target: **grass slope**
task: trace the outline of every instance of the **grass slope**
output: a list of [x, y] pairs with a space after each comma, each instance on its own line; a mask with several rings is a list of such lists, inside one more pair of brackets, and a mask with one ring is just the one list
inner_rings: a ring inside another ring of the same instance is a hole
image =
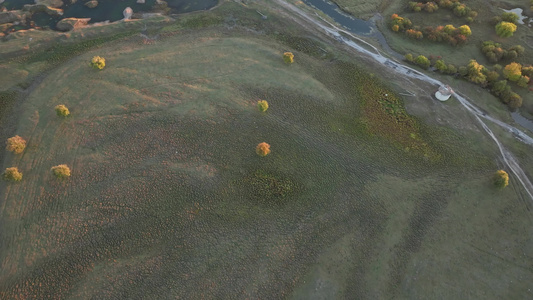
[[[160, 31], [169, 33], [151, 45], [141, 44], [136, 36], [82, 54], [56, 66], [25, 101], [17, 132], [29, 142], [26, 152], [20, 156], [7, 155], [6, 164], [17, 166], [25, 174], [22, 183], [2, 184], [1, 211], [0, 298], [194, 298], [311, 298], [315, 297], [368, 298], [434, 298], [459, 295], [506, 297], [524, 297], [533, 277], [528, 267], [532, 258], [520, 256], [530, 248], [531, 219], [516, 185], [501, 192], [490, 188], [490, 175], [496, 167], [494, 145], [473, 130], [456, 131], [443, 126], [427, 125], [407, 113], [395, 92], [356, 64], [357, 60], [293, 30], [295, 25], [269, 11], [269, 23], [262, 23], [254, 8], [248, 9], [228, 2], [214, 12], [217, 21], [192, 31], [174, 23]], [[57, 181], [50, 172], [51, 166], [67, 163], [73, 174], [68, 180]], [[87, 66], [94, 55], [106, 57], [106, 68], [100, 72]], [[262, 158], [255, 155], [255, 146], [261, 142], [270, 143], [272, 153]], [[53, 107], [64, 103], [72, 113], [67, 119], [57, 118]], [[280, 55], [285, 51], [295, 52], [295, 64], [285, 65]], [[269, 101], [269, 111], [260, 114], [255, 105], [260, 98]], [[486, 290], [492, 283], [501, 283], [501, 289]], [[323, 56], [316, 46], [330, 50]], [[498, 263], [498, 272], [486, 268]], [[427, 99], [416, 99], [422, 107]], [[383, 98], [389, 93], [394, 101]]]

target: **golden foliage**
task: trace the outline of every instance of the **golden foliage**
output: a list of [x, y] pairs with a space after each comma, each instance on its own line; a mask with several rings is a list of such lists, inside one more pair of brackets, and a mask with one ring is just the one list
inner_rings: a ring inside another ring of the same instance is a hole
[[57, 105], [55, 108], [56, 114], [59, 116], [65, 117], [71, 114], [66, 106], [61, 104], [62, 105]]
[[503, 170], [499, 170], [494, 174], [493, 181], [494, 185], [498, 188], [502, 189], [509, 185], [509, 177], [508, 173]]
[[258, 108], [261, 112], [265, 112], [269, 107], [268, 102], [265, 100], [259, 100], [257, 104]]
[[285, 52], [283, 55], [283, 59], [285, 63], [290, 64], [292, 64], [294, 61], [294, 54], [291, 52]]
[[10, 168], [6, 168], [5, 173], [4, 171], [3, 177], [5, 180], [19, 182], [17, 181], [21, 181], [23, 176], [21, 172], [20, 173], [17, 167], [12, 167]]
[[12, 137], [7, 140], [7, 145], [6, 150], [10, 151], [16, 154], [19, 154], [23, 152], [26, 146], [26, 141], [21, 137], [17, 135], [13, 137]]
[[91, 66], [94, 68], [102, 70], [105, 66], [105, 58], [98, 56], [94, 56], [91, 61]]
[[63, 164], [62, 165], [58, 165], [51, 168], [51, 170], [54, 176], [55, 176], [58, 178], [66, 178], [71, 176], [71, 172], [69, 167], [67, 165]]
[[256, 152], [258, 155], [263, 157], [267, 155], [271, 152], [270, 147], [270, 145], [265, 142], [261, 142], [263, 143], [258, 144], [256, 148]]

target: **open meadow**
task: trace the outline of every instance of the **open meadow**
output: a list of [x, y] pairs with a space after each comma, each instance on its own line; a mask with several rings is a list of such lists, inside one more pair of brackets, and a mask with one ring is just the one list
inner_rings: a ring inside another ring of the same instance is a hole
[[[242, 5], [228, 0], [214, 10], [148, 24], [149, 41], [135, 33], [89, 42], [95, 36], [80, 34], [54, 40], [50, 49], [79, 49], [74, 52], [45, 50], [0, 61], [0, 68], [17, 70], [16, 86], [6, 83], [6, 90], [25, 96], [4, 108], [0, 117], [9, 118], [7, 110], [14, 106], [10, 136], [19, 135], [28, 142], [23, 154], [4, 153], [3, 168], [15, 166], [24, 174], [20, 182], [0, 182], [0, 299], [485, 299], [524, 299], [532, 297], [533, 267], [533, 232], [532, 203], [512, 176], [509, 187], [499, 191], [491, 183], [492, 174], [503, 167], [497, 148], [456, 102], [439, 103], [431, 97], [433, 87], [418, 85], [400, 78], [387, 78], [387, 70], [345, 50], [329, 39], [303, 28], [268, 3]], [[51, 174], [50, 167], [66, 163], [72, 171], [70, 178], [59, 180]], [[88, 66], [94, 56], [105, 57], [106, 67], [99, 71]], [[256, 146], [263, 141], [271, 145], [271, 153], [263, 157], [256, 155]], [[54, 108], [63, 103], [70, 111], [69, 117], [58, 117]], [[402, 97], [404, 89], [420, 89], [417, 97]], [[284, 63], [282, 56], [287, 51], [294, 53], [294, 64]], [[268, 111], [259, 112], [257, 101], [268, 100]], [[100, 30], [124, 29], [118, 23]], [[257, 8], [269, 16], [265, 21], [256, 12]], [[0, 72], [0, 82], [8, 78]]]

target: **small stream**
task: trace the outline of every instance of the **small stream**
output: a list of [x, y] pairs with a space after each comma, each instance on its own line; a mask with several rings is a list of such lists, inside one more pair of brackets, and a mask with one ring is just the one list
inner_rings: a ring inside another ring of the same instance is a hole
[[[403, 76], [416, 79], [433, 84], [437, 87], [445, 84], [444, 83], [399, 62], [393, 59], [383, 56], [378, 49], [368, 43], [355, 35], [356, 34], [338, 27], [322, 18], [322, 23], [315, 18], [310, 16], [305, 12], [294, 6], [282, 0], [276, 0], [276, 2], [303, 18], [336, 39], [360, 53], [365, 54], [381, 64], [390, 68], [393, 72]], [[466, 110], [472, 114], [482, 127], [495, 143], [499, 150], [503, 160], [508, 169], [513, 173], [524, 188], [532, 201], [533, 199], [533, 185], [514, 157], [511, 152], [507, 150], [492, 131], [486, 124], [484, 120], [489, 121], [501, 127], [512, 134], [515, 138], [528, 145], [533, 146], [533, 138], [523, 132], [517, 128], [490, 116], [482, 111], [470, 102], [466, 97], [456, 90], [454, 96], [463, 106]], [[360, 45], [364, 44], [372, 49], [372, 51]], [[321, 0], [307, 0], [312, 1], [325, 2]]]

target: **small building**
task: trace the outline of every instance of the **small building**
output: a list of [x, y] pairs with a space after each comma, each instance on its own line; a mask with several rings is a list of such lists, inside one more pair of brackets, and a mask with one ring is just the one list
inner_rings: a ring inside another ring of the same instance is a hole
[[449, 85], [443, 85], [442, 87], [441, 85], [435, 94], [435, 96], [436, 98], [441, 101], [445, 101], [449, 99], [454, 92], [453, 91]]

